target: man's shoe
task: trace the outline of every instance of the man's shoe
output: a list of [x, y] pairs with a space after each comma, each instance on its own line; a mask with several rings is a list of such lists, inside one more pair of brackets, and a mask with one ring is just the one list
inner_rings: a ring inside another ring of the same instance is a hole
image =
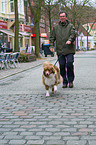
[[73, 82], [70, 82], [69, 84], [69, 88], [73, 88]]
[[62, 88], [67, 88], [67, 84], [63, 84]]

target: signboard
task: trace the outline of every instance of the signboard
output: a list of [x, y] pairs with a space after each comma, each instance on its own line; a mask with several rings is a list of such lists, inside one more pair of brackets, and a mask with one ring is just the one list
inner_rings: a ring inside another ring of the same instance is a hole
[[[46, 33], [42, 33], [38, 35], [40, 36], [38, 37], [42, 37], [47, 38], [47, 34]], [[35, 34], [32, 34], [31, 37], [35, 37]]]
[[5, 21], [0, 20], [0, 29], [7, 29], [7, 22]]
[[31, 34], [31, 27], [27, 25], [24, 25], [24, 31], [26, 32], [30, 32]]
[[47, 33], [41, 33], [41, 37], [47, 38]]
[[44, 40], [44, 44], [49, 44], [49, 40]]

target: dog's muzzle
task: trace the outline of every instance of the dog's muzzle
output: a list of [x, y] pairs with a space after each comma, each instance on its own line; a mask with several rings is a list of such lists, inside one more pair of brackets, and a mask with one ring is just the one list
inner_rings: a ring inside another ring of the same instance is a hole
[[45, 75], [47, 76], [45, 77], [49, 77], [49, 71], [46, 71]]

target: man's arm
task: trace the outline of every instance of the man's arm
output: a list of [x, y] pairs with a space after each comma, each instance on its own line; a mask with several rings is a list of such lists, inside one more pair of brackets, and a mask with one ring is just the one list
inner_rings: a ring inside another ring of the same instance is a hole
[[67, 42], [66, 43], [66, 44], [70, 44], [74, 42], [76, 37], [75, 31], [75, 27], [72, 25], [70, 36]]

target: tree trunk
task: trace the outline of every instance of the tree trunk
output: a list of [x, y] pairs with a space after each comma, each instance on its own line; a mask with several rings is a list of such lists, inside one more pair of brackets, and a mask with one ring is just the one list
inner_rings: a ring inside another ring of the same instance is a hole
[[15, 33], [14, 46], [14, 51], [17, 52], [19, 51], [19, 43], [18, 38], [19, 30], [19, 26], [18, 13], [18, 0], [14, 0], [15, 12]]
[[37, 57], [40, 57], [39, 52], [39, 22], [38, 22], [36, 23], [35, 24], [35, 53]]

